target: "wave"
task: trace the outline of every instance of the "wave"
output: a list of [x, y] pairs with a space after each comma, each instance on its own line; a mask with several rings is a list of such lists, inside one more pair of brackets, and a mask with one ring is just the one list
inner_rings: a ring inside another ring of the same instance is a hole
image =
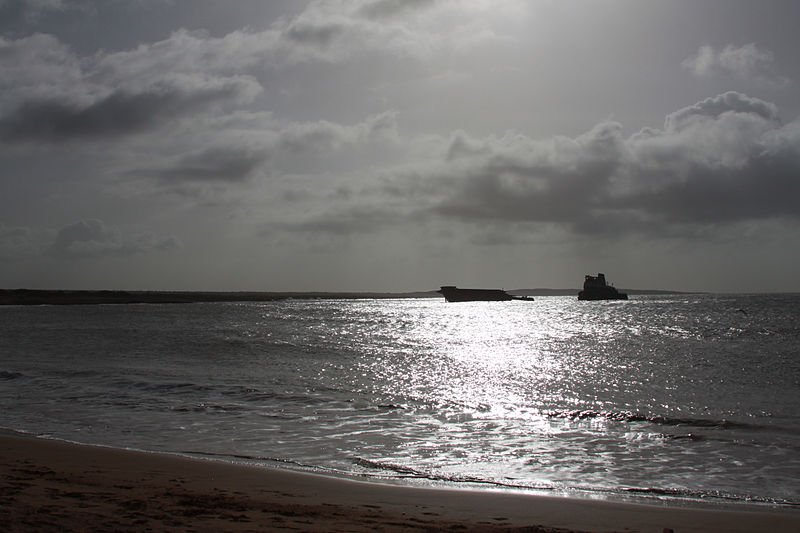
[[390, 403], [388, 404], [379, 404], [375, 406], [376, 409], [381, 410], [393, 411], [394, 410], [405, 410], [409, 408], [405, 405], [399, 404], [394, 404]]
[[646, 496], [666, 497], [697, 500], [722, 500], [726, 501], [777, 505], [800, 508], [800, 501], [777, 498], [764, 497], [713, 490], [698, 490], [675, 488], [631, 487], [624, 487], [617, 490], [623, 493], [628, 494]]
[[713, 490], [697, 490], [678, 488], [632, 487], [611, 488], [582, 486], [566, 486], [553, 484], [529, 483], [517, 483], [449, 474], [439, 474], [420, 470], [407, 466], [361, 458], [355, 458], [352, 463], [367, 469], [394, 473], [394, 477], [400, 479], [421, 479], [458, 484], [473, 484], [488, 485], [505, 488], [541, 491], [553, 491], [588, 494], [602, 494], [610, 496], [621, 496], [625, 495], [640, 496], [644, 498], [670, 498], [699, 501], [721, 501], [775, 505], [800, 508], [800, 501], [778, 498], [763, 497]]
[[174, 406], [169, 409], [173, 412], [184, 413], [207, 413], [211, 414], [216, 413], [227, 413], [244, 411], [248, 408], [240, 405], [224, 405], [220, 404], [198, 403], [199, 404]]
[[4, 371], [0, 370], [0, 380], [4, 380], [8, 381], [20, 378], [24, 376], [22, 373], [10, 371]]
[[527, 484], [518, 484], [469, 476], [450, 474], [440, 474], [424, 471], [401, 465], [385, 462], [377, 461], [361, 458], [354, 458], [352, 464], [371, 470], [376, 470], [395, 473], [394, 478], [403, 478], [424, 479], [432, 481], [439, 481], [451, 483], [457, 483], [490, 485], [499, 487], [535, 490], [555, 490], [559, 488], [551, 485]]
[[319, 471], [318, 467], [289, 459], [265, 456], [242, 454], [223, 453], [194, 450], [180, 450], [172, 453], [190, 456], [199, 456], [230, 460], [234, 459], [239, 460], [258, 462], [277, 463], [284, 465], [288, 465], [304, 469]]
[[643, 422], [667, 426], [695, 427], [717, 429], [740, 429], [757, 430], [768, 429], [773, 430], [777, 428], [771, 426], [734, 421], [723, 419], [714, 419], [675, 417], [656, 415], [648, 415], [626, 411], [569, 410], [570, 411], [550, 411], [543, 413], [546, 417], [573, 420], [602, 419], [610, 421], [623, 422]]

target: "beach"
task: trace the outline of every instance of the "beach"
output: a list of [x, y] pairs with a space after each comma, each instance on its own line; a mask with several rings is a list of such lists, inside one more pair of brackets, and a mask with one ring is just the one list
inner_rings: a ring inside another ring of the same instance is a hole
[[306, 473], [161, 454], [75, 444], [13, 435], [0, 436], [0, 523], [5, 531], [284, 531], [522, 531], [545, 532], [579, 531], [704, 532], [794, 532], [800, 530], [800, 513], [792, 510], [742, 505], [709, 508], [671, 507], [533, 495], [520, 492], [409, 487], [322, 476]]

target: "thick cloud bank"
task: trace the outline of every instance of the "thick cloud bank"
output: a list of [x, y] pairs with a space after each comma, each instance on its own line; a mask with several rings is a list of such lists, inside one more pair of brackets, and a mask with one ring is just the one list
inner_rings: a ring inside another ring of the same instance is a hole
[[650, 233], [667, 232], [672, 227], [690, 228], [703, 225], [754, 219], [800, 216], [800, 127], [800, 121], [782, 124], [774, 104], [731, 91], [668, 114], [663, 129], [646, 129], [626, 138], [619, 123], [604, 122], [576, 138], [557, 137], [539, 141], [520, 135], [474, 139], [462, 133], [454, 135], [449, 146], [446, 164], [431, 177], [441, 180], [443, 197], [434, 210], [443, 216], [469, 220], [489, 220], [561, 223], [580, 233], [645, 231]]

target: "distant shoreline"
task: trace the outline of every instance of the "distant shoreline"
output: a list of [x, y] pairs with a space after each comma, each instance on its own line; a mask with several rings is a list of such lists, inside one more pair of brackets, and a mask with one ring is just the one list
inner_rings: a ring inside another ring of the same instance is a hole
[[[135, 291], [113, 290], [51, 290], [29, 289], [0, 289], [0, 305], [86, 305], [109, 304], [169, 304], [232, 302], [266, 302], [293, 299], [309, 300], [314, 299], [392, 299], [415, 298], [442, 298], [438, 291], [396, 292], [258, 292], [253, 291], [231, 292], [201, 291]], [[511, 290], [507, 292], [519, 296], [576, 296], [579, 289], [546, 289], [539, 288]], [[624, 289], [627, 293], [636, 295], [649, 294], [693, 294], [677, 291], [647, 290], [634, 290]]]
[[22, 289], [0, 289], [0, 305], [75, 305], [98, 304], [131, 304], [142, 303], [163, 304], [231, 302], [264, 302], [292, 299], [365, 299], [416, 298], [435, 297], [439, 295], [433, 291], [428, 292], [392, 293], [324, 292], [225, 292], [203, 291], [133, 291], [111, 290], [44, 290]]

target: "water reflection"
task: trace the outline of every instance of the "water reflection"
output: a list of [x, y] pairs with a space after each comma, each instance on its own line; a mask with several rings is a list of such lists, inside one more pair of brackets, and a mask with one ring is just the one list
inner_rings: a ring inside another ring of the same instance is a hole
[[[573, 303], [551, 298], [534, 306], [528, 302], [447, 304], [425, 301], [408, 304], [406, 310], [417, 318], [387, 338], [365, 336], [373, 344], [365, 350], [373, 356], [360, 361], [389, 394], [414, 397], [441, 405], [464, 405], [481, 412], [505, 413], [530, 412], [532, 406], [540, 407], [570, 405], [576, 400], [585, 404], [587, 398], [582, 394], [586, 380], [595, 380], [601, 388], [614, 385], [615, 367], [609, 364], [607, 344], [614, 340], [614, 324], [590, 322], [582, 325], [566, 318]], [[415, 312], [421, 307], [425, 313]], [[398, 352], [396, 346], [405, 347]], [[380, 312], [381, 307], [370, 311]]]
[[194, 449], [209, 453], [272, 457], [318, 467], [368, 475], [474, 480], [532, 487], [580, 487], [602, 492], [627, 487], [656, 487], [691, 494], [744, 492], [800, 500], [796, 481], [800, 476], [800, 414], [798, 347], [800, 316], [796, 297], [643, 297], [618, 302], [578, 302], [573, 298], [547, 297], [535, 301], [449, 304], [442, 300], [348, 301], [292, 301], [255, 304], [6, 309], [0, 328], [0, 346], [4, 355], [0, 404], [4, 425], [90, 442], [172, 451]]
[[[369, 394], [379, 396], [404, 409], [376, 416], [388, 431], [372, 454], [360, 453], [373, 470], [381, 464], [389, 471], [403, 470], [425, 476], [452, 479], [470, 477], [539, 487], [586, 486], [599, 487], [640, 486], [647, 475], [659, 476], [679, 488], [693, 489], [691, 472], [698, 467], [698, 459], [733, 453], [708, 444], [700, 434], [681, 434], [678, 426], [654, 427], [647, 415], [679, 416], [689, 411], [698, 416], [729, 416], [731, 412], [713, 393], [687, 362], [696, 348], [707, 351], [708, 334], [720, 339], [729, 331], [701, 314], [659, 314], [660, 303], [636, 301], [584, 304], [569, 298], [539, 298], [534, 306], [527, 302], [448, 304], [429, 300], [360, 304], [351, 309], [360, 325], [357, 365], [362, 379], [352, 384]], [[676, 438], [695, 443], [694, 447], [675, 448]], [[553, 415], [573, 411], [592, 414], [586, 417]], [[624, 413], [644, 413], [640, 423]]]

